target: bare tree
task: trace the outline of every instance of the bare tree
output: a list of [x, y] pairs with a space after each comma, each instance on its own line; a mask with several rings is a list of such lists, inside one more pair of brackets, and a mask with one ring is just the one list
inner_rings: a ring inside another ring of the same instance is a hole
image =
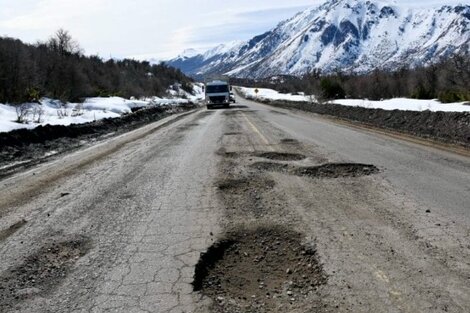
[[64, 118], [68, 116], [68, 112], [66, 107], [61, 108], [57, 109], [57, 115], [59, 119], [60, 119]]
[[[192, 80], [187, 77], [180, 71], [162, 64], [153, 64], [131, 60], [112, 60], [104, 61], [98, 56], [84, 56], [78, 44], [67, 31], [61, 29], [44, 42], [39, 42], [34, 45], [26, 44], [16, 39], [0, 36], [0, 103], [14, 103], [37, 102], [42, 97], [57, 99], [67, 102], [78, 102], [85, 97], [104, 96], [114, 95], [123, 97], [138, 96], [162, 96], [170, 85], [178, 82], [185, 86], [191, 86]], [[18, 108], [21, 120], [22, 110]]]
[[83, 115], [83, 103], [77, 103], [72, 110], [72, 115], [70, 116], [79, 116]]
[[36, 105], [33, 109], [33, 122], [40, 123], [41, 123], [45, 120], [43, 118], [45, 113], [45, 112], [44, 108], [40, 105]]
[[71, 54], [82, 54], [82, 50], [80, 46], [77, 41], [73, 40], [73, 39], [69, 32], [61, 28], [49, 39], [47, 44], [52, 50], [57, 52], [63, 56]]
[[16, 112], [17, 118], [16, 122], [19, 123], [27, 123], [28, 121], [28, 117], [31, 112], [30, 111], [30, 104], [26, 103], [15, 106], [17, 107], [16, 108]]

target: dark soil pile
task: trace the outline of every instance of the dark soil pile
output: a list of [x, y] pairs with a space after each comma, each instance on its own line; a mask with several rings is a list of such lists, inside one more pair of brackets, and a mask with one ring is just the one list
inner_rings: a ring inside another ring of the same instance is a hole
[[341, 119], [359, 122], [364, 124], [405, 133], [426, 138], [438, 140], [443, 142], [462, 145], [470, 147], [470, 113], [448, 112], [414, 111], [371, 109], [359, 107], [344, 106], [337, 104], [326, 104], [302, 102], [276, 101], [263, 100], [262, 102], [277, 107], [300, 110], [337, 117]]
[[5, 133], [0, 133], [0, 168], [4, 165], [16, 162], [27, 161], [32, 164], [36, 163], [48, 153], [52, 151], [56, 154], [76, 148], [87, 142], [97, 139], [105, 135], [111, 134], [115, 135], [124, 133], [176, 113], [184, 112], [196, 108], [196, 105], [175, 106], [167, 106], [155, 107], [139, 110], [130, 114], [125, 115], [119, 118], [110, 118], [83, 124], [73, 124], [69, 126], [56, 125], [52, 126], [50, 125], [40, 126], [32, 130], [24, 129], [20, 129]]

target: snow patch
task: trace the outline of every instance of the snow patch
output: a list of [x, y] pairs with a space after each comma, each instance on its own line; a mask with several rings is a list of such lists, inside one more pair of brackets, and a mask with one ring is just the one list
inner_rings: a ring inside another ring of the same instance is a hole
[[149, 107], [150, 106], [173, 105], [181, 105], [191, 102], [195, 103], [201, 101], [204, 97], [202, 90], [202, 84], [194, 83], [192, 93], [186, 92], [177, 86], [167, 91], [168, 97], [164, 98], [154, 97], [146, 98], [138, 100], [134, 99], [129, 100], [119, 97], [100, 97], [88, 98], [82, 103], [63, 103], [58, 100], [43, 98], [37, 103], [26, 103], [21, 105], [26, 111], [24, 123], [17, 123], [17, 106], [5, 104], [0, 104], [0, 132], [8, 132], [17, 129], [32, 129], [40, 125], [60, 125], [81, 124], [107, 118], [115, 118], [132, 112], [132, 109]]
[[183, 59], [168, 60], [168, 64], [187, 69], [187, 74], [205, 75], [212, 73], [223, 73], [242, 78], [261, 78], [277, 75], [301, 75], [317, 69], [325, 73], [330, 73], [340, 69], [345, 72], [366, 73], [376, 69], [392, 70], [405, 66], [415, 67], [429, 65], [449, 56], [461, 53], [470, 54], [470, 24], [468, 20], [470, 5], [456, 6], [442, 6], [438, 8], [411, 6], [390, 1], [348, 0], [328, 1], [310, 8], [279, 24], [269, 31], [244, 42], [234, 42], [218, 46], [203, 53]]
[[[464, 102], [454, 103], [443, 103], [435, 99], [433, 100], [424, 100], [405, 98], [394, 98], [380, 101], [376, 101], [365, 99], [341, 99], [329, 101], [332, 103], [346, 106], [361, 107], [373, 109], [394, 110], [423, 111], [429, 110], [435, 112], [439, 111], [446, 112], [470, 112], [470, 105]], [[240, 91], [246, 96], [250, 98], [257, 98], [261, 100], [281, 100], [303, 102], [311, 102], [315, 100], [314, 96], [295, 95], [289, 94], [283, 94], [271, 89], [258, 88], [258, 94], [255, 93], [255, 88], [239, 87]]]

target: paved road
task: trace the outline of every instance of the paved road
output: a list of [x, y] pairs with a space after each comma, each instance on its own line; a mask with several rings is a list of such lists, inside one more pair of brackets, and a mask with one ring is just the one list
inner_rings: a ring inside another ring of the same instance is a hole
[[[386, 170], [386, 176], [398, 191], [404, 192], [425, 207], [433, 208], [447, 216], [451, 215], [456, 219], [465, 219], [470, 223], [470, 205], [469, 201], [470, 183], [469, 157], [463, 157], [414, 144], [406, 143], [400, 140], [394, 140], [387, 136], [381, 136], [374, 133], [359, 131], [351, 131], [351, 127], [343, 127], [325, 120], [316, 119], [312, 122], [312, 115], [307, 116], [288, 114], [273, 114], [274, 110], [268, 110], [265, 106], [252, 104], [253, 108], [257, 109], [261, 118], [265, 119], [286, 133], [304, 142], [308, 142], [317, 146], [323, 153], [330, 155], [332, 159], [374, 164]], [[286, 112], [277, 108], [276, 111]]]
[[[470, 312], [470, 158], [332, 122], [312, 114], [291, 112], [239, 99], [239, 103], [231, 109], [201, 110], [177, 118], [172, 117], [28, 171], [0, 182], [0, 312], [236, 312], [218, 301], [231, 298], [230, 290], [213, 300], [202, 291], [194, 292], [191, 283], [200, 254], [229, 231], [262, 225], [279, 226], [301, 232], [304, 245], [314, 246], [327, 278], [327, 283], [308, 290], [297, 290], [300, 296], [274, 297], [274, 306], [257, 312]], [[340, 163], [375, 164], [380, 173], [361, 177], [361, 171], [341, 173], [342, 168]], [[299, 174], [304, 169], [329, 163], [340, 174], [336, 176], [309, 177]], [[246, 298], [257, 298], [253, 291], [247, 289]], [[300, 157], [291, 159], [284, 153], [295, 153]]]

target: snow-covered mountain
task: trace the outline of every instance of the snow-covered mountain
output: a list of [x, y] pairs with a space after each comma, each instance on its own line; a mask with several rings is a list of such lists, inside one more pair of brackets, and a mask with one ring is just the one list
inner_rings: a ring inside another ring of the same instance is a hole
[[299, 75], [319, 68], [322, 72], [343, 71], [368, 72], [377, 68], [394, 69], [405, 66], [416, 66], [430, 64], [442, 58], [458, 53], [470, 54], [470, 5], [444, 6], [437, 8], [406, 8], [389, 1], [341, 0], [330, 0], [323, 4], [306, 10], [287, 20], [280, 23], [273, 29], [246, 42], [237, 42], [218, 46], [204, 53], [196, 54], [185, 54], [166, 62], [190, 75], [227, 74], [232, 76], [256, 78], [282, 74]]

